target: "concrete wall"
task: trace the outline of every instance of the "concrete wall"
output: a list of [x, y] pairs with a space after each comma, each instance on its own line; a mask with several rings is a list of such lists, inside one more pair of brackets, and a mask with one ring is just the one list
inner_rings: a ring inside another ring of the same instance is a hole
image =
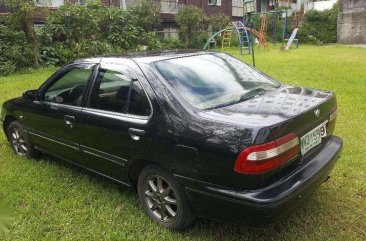
[[338, 42], [345, 44], [366, 44], [366, 0], [340, 0], [340, 12], [338, 16]]

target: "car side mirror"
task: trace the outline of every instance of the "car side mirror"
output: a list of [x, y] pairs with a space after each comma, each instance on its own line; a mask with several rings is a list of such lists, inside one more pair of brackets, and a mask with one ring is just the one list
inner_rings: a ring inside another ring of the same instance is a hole
[[23, 93], [23, 99], [25, 100], [34, 101], [38, 100], [38, 90], [29, 90]]

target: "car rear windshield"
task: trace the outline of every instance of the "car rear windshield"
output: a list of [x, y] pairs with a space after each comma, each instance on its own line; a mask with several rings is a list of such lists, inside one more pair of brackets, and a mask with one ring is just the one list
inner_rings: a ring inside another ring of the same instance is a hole
[[165, 60], [155, 62], [154, 66], [170, 85], [187, 100], [190, 104], [199, 109], [212, 109], [234, 104], [255, 97], [280, 86], [280, 84], [235, 58], [223, 53], [217, 53], [213, 54], [205, 54]]

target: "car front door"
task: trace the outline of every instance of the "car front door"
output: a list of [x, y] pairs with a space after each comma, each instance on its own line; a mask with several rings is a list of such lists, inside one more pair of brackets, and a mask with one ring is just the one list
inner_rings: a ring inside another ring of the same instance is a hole
[[50, 79], [40, 90], [40, 100], [35, 102], [31, 112], [27, 118], [27, 124], [32, 141], [36, 147], [42, 150], [60, 158], [75, 162], [81, 157], [78, 140], [77, 131], [78, 116], [81, 110], [81, 105], [86, 87], [92, 78], [95, 64], [76, 64], [65, 68], [56, 74], [56, 77]]
[[131, 158], [132, 149], [144, 145], [147, 141], [147, 129], [152, 111], [151, 104], [140, 82], [134, 76], [129, 67], [118, 64], [105, 64], [101, 63], [97, 77], [91, 92], [89, 102], [79, 115], [79, 124], [78, 126], [80, 147], [85, 157], [81, 159], [84, 165], [98, 172], [120, 181], [125, 179], [125, 172], [128, 160]]

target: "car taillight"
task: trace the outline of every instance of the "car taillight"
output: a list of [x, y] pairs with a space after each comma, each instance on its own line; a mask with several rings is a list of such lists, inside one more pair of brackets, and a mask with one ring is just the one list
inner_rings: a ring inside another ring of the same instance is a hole
[[300, 151], [299, 140], [295, 133], [291, 133], [274, 141], [258, 145], [251, 146], [241, 151], [237, 158], [234, 169], [237, 172], [247, 174], [257, 174], [265, 172], [276, 168], [282, 165], [288, 161], [299, 155]]
[[337, 106], [336, 106], [332, 108], [330, 112], [330, 115], [329, 122], [331, 122], [336, 119], [336, 118], [338, 114]]

